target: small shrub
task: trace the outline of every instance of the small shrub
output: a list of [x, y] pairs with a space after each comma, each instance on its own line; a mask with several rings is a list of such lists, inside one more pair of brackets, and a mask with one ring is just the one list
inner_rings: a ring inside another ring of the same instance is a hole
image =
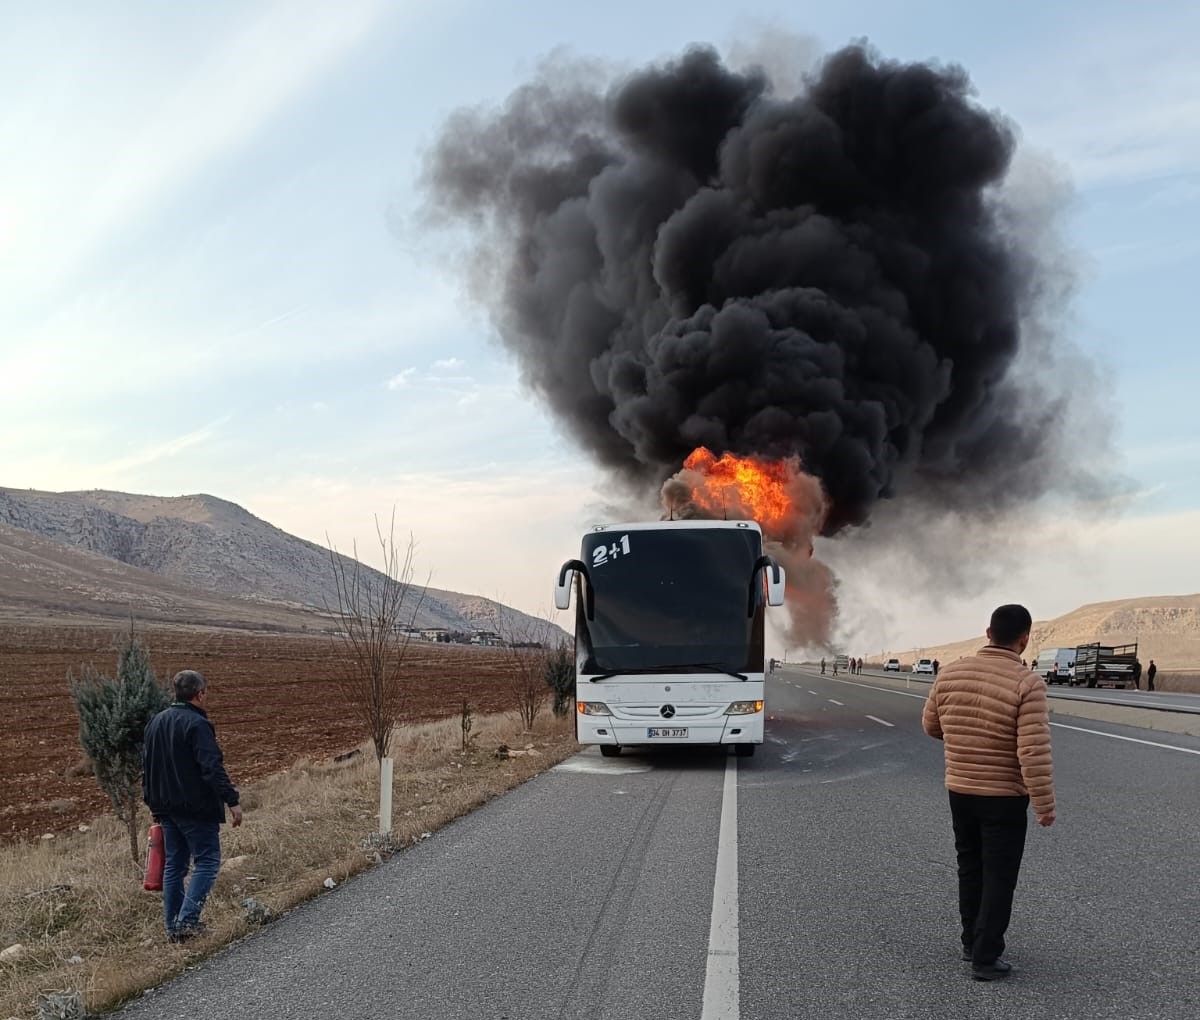
[[136, 865], [139, 860], [138, 837], [138, 814], [141, 797], [142, 757], [145, 727], [151, 719], [170, 704], [170, 696], [158, 683], [150, 664], [149, 652], [137, 637], [131, 620], [130, 631], [117, 642], [118, 661], [116, 678], [111, 678], [86, 665], [79, 679], [68, 673], [68, 682], [79, 720], [79, 739], [84, 751], [94, 766], [94, 773], [101, 788], [111, 801], [116, 817], [127, 826], [131, 857]]

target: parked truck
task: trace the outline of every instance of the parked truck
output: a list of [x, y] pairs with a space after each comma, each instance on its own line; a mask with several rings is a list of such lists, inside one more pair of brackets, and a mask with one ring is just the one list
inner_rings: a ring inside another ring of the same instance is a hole
[[1129, 644], [1108, 646], [1097, 643], [1080, 645], [1076, 649], [1073, 685], [1083, 685], [1091, 688], [1112, 686], [1125, 688], [1135, 686], [1135, 670], [1138, 646], [1136, 642]]
[[1043, 677], [1047, 684], [1062, 683], [1074, 683], [1077, 650], [1076, 646], [1068, 648], [1044, 648], [1040, 650], [1032, 667], [1033, 671]]

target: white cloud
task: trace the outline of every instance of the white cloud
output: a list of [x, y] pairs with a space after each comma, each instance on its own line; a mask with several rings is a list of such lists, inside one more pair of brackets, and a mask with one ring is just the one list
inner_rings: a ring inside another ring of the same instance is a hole
[[415, 391], [426, 399], [449, 398], [455, 406], [462, 407], [477, 403], [489, 395], [503, 398], [511, 392], [511, 383], [506, 379], [503, 385], [486, 386], [477, 382], [472, 376], [463, 373], [449, 374], [453, 370], [463, 367], [466, 363], [457, 357], [434, 362], [433, 371], [425, 372], [411, 366], [392, 376], [386, 383], [387, 390]]
[[1016, 116], [1032, 141], [1067, 162], [1075, 179], [1083, 186], [1148, 179], [1200, 169], [1200, 66], [1193, 41], [1200, 29], [1196, 6], [1180, 5], [1173, 13], [1150, 16], [1132, 6], [1119, 6], [1117, 18], [1090, 17], [1078, 19], [1080, 30], [1025, 44], [1020, 61], [1005, 64], [1003, 75], [1018, 67], [1021, 71], [987, 92], [989, 102], [999, 98], [1006, 111]]
[[407, 367], [391, 377], [386, 384], [386, 388], [393, 391], [403, 389], [407, 389], [416, 375], [417, 369], [414, 367]]
[[149, 444], [94, 468], [96, 475], [108, 478], [119, 478], [162, 460], [175, 457], [187, 450], [207, 443], [218, 436], [222, 428], [231, 420], [229, 416], [225, 416], [199, 428], [167, 440]]
[[[88, 87], [59, 100], [71, 130], [62, 131], [60, 120], [20, 139], [28, 171], [16, 184], [17, 199], [7, 211], [7, 246], [0, 249], [0, 267], [19, 290], [48, 288], [120, 228], [183, 187], [207, 164], [249, 140], [287, 103], [362, 41], [387, 7], [382, 0], [353, 0], [335, 5], [290, 1], [239, 9], [255, 13], [204, 53], [181, 52], [182, 65], [163, 65], [152, 54], [135, 50], [127, 37], [108, 40], [99, 28], [87, 59], [95, 63], [99, 52], [107, 57], [94, 76], [75, 74], [76, 68], [51, 63], [22, 91], [30, 97], [45, 91], [61, 94], [61, 80], [87, 81]], [[12, 145], [23, 121], [14, 117], [0, 133]], [[149, 34], [146, 44], [174, 43]]]

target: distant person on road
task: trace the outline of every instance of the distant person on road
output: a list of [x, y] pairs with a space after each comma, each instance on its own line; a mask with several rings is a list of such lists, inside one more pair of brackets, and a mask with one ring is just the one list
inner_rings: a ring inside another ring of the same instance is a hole
[[820, 661], [820, 667], [821, 675], [825, 675], [826, 669], [826, 661], [824, 657]]
[[[221, 864], [219, 825], [225, 821], [225, 805], [229, 806], [234, 828], [240, 825], [243, 817], [238, 794], [223, 765], [223, 756], [206, 712], [207, 685], [202, 673], [184, 669], [173, 678], [175, 702], [152, 719], [146, 728], [144, 746], [144, 801], [163, 828], [165, 856], [163, 894], [165, 926], [170, 941], [184, 941], [206, 932], [199, 918]], [[185, 893], [184, 884], [190, 865], [193, 871]]]
[[1157, 671], [1156, 665], [1153, 659], [1150, 661], [1147, 673], [1147, 691], [1151, 692], [1155, 691], [1155, 679]]
[[987, 633], [989, 643], [974, 655], [955, 660], [934, 682], [924, 708], [923, 727], [930, 736], [944, 741], [945, 771], [957, 854], [962, 958], [971, 962], [973, 978], [984, 981], [1007, 977], [1012, 967], [1002, 957], [1026, 837], [1027, 809], [1031, 803], [1039, 826], [1047, 827], [1055, 822], [1055, 796], [1045, 680], [1021, 666], [1021, 655], [1028, 642], [1033, 621], [1028, 610], [1021, 605], [1005, 605], [994, 610]]
[[934, 659], [932, 663], [933, 673], [936, 679], [937, 675], [938, 676], [940, 668], [940, 662], [938, 659]]
[[850, 674], [854, 675], [856, 664], [856, 658], [851, 657], [848, 662], [848, 666]]
[[1140, 690], [1140, 683], [1143, 671], [1142, 665], [1140, 661], [1135, 659], [1133, 670], [1133, 677], [1135, 689]]

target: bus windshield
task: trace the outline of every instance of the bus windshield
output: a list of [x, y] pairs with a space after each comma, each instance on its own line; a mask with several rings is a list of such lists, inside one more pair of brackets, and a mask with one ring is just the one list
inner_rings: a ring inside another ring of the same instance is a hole
[[593, 675], [620, 672], [671, 672], [705, 674], [764, 670], [764, 608], [761, 581], [755, 585], [753, 612], [750, 607], [752, 571], [761, 553], [761, 536], [755, 529], [696, 528], [692, 529], [632, 530], [623, 534], [617, 528], [585, 537], [582, 554], [591, 580], [593, 604], [590, 620], [585, 598], [577, 599], [577, 650], [580, 673]]

